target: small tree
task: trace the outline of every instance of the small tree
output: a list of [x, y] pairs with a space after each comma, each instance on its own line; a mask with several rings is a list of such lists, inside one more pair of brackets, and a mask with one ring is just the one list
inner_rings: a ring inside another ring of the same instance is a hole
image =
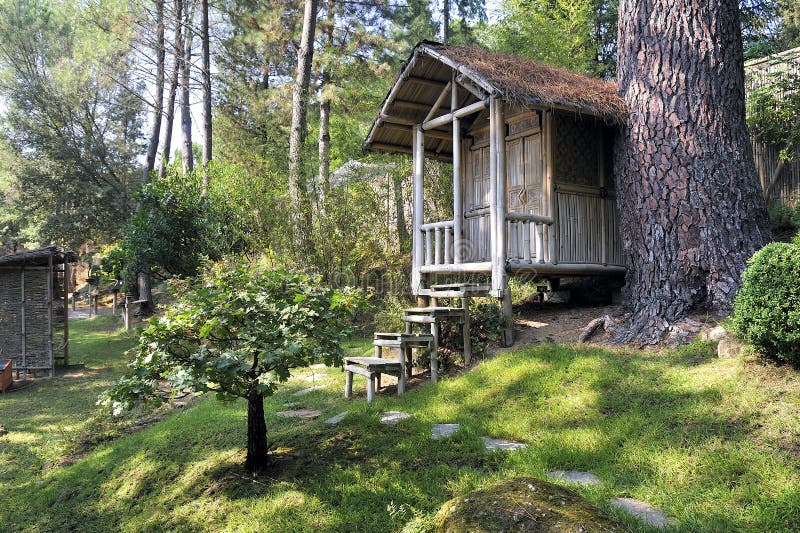
[[363, 300], [359, 292], [350, 289], [336, 290], [320, 286], [317, 279], [301, 274], [270, 270], [223, 262], [213, 267], [193, 282], [185, 282], [177, 302], [161, 317], [154, 318], [142, 333], [130, 372], [104, 393], [99, 403], [110, 406], [116, 414], [132, 406], [136, 400], [165, 401], [173, 391], [184, 390], [215, 393], [218, 399], [226, 401], [242, 398], [248, 401], [247, 451], [246, 468], [254, 471], [267, 465], [268, 450], [263, 401], [288, 379], [293, 368], [304, 367], [321, 360], [330, 365], [342, 365], [343, 353], [340, 343], [349, 333], [348, 320]]

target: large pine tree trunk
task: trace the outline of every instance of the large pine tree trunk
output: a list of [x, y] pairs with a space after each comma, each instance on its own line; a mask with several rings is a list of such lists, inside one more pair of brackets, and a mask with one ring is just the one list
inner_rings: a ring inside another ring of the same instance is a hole
[[263, 395], [255, 392], [251, 392], [248, 398], [247, 423], [247, 452], [245, 464], [246, 469], [252, 471], [258, 470], [268, 465], [268, 449], [266, 425], [264, 411], [264, 399]]
[[304, 190], [302, 156], [302, 152], [307, 133], [307, 112], [314, 42], [316, 27], [316, 17], [318, 6], [318, 0], [305, 0], [303, 22], [296, 74], [292, 96], [292, 116], [290, 134], [288, 183], [295, 233], [295, 238], [298, 244], [304, 243], [304, 235], [302, 221], [307, 214], [302, 196]]
[[628, 327], [616, 337], [620, 341], [651, 341], [662, 337], [672, 322], [691, 311], [726, 312], [730, 307], [748, 258], [767, 240], [765, 205], [758, 182], [745, 121], [743, 63], [737, 0], [690, 0], [678, 3], [668, 0], [621, 0], [619, 10], [618, 84], [629, 111], [629, 123], [621, 132], [616, 151], [617, 200], [621, 232], [628, 268], [625, 299], [634, 312]]

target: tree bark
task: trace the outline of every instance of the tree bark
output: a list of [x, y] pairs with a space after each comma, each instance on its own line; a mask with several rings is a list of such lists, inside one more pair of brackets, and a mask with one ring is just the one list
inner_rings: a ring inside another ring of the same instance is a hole
[[183, 11], [182, 23], [184, 30], [182, 49], [180, 87], [181, 85], [181, 120], [182, 142], [182, 159], [184, 175], [193, 171], [194, 163], [193, 159], [192, 126], [190, 103], [191, 66], [193, 33], [191, 28], [193, 16], [192, 0], [186, 0]]
[[302, 151], [307, 133], [307, 112], [314, 40], [316, 28], [316, 16], [318, 5], [318, 0], [305, 0], [302, 32], [297, 65], [296, 76], [292, 96], [292, 115], [289, 144], [289, 163], [288, 182], [296, 242], [303, 243], [302, 219], [307, 215], [302, 196], [304, 188], [303, 178]]
[[155, 44], [156, 50], [156, 69], [155, 92], [153, 123], [149, 139], [146, 159], [146, 163], [143, 180], [147, 181], [155, 166], [155, 162], [160, 136], [161, 126], [163, 111], [163, 104], [165, 77], [165, 59], [164, 0], [155, 0], [156, 12], [156, 39]]
[[671, 323], [691, 310], [727, 313], [738, 288], [747, 259], [767, 241], [766, 208], [758, 181], [745, 122], [743, 60], [737, 0], [689, 0], [679, 3], [668, 0], [622, 0], [619, 9], [618, 85], [629, 111], [628, 124], [621, 129], [615, 152], [615, 168], [620, 229], [628, 270], [624, 298], [633, 311], [631, 321], [614, 336], [620, 342], [650, 342], [662, 338]]
[[212, 128], [211, 89], [210, 58], [209, 25], [209, 9], [208, 0], [201, 0], [201, 45], [202, 67], [203, 119], [204, 137], [202, 151], [203, 181], [203, 192], [208, 188], [209, 180], [207, 167], [212, 158]]
[[326, 87], [330, 82], [330, 75], [326, 70], [322, 75], [322, 79], [320, 85], [320, 116], [318, 140], [318, 158], [319, 168], [317, 182], [318, 203], [324, 210], [325, 200], [329, 188], [330, 176], [330, 123], [331, 103], [330, 99], [325, 94]]
[[264, 398], [262, 394], [251, 392], [247, 399], [248, 400], [247, 423], [247, 452], [245, 464], [245, 468], [250, 471], [255, 471], [263, 468], [269, 464], [268, 447], [266, 425], [264, 411]]
[[175, 104], [179, 74], [180, 60], [182, 53], [182, 44], [183, 40], [182, 36], [181, 15], [183, 8], [183, 0], [175, 0], [174, 4], [175, 16], [175, 28], [173, 48], [173, 66], [170, 81], [170, 86], [166, 108], [165, 125], [165, 133], [164, 140], [161, 152], [162, 158], [159, 168], [159, 177], [163, 178], [166, 174], [166, 167], [169, 162], [171, 155], [171, 145], [175, 111]]
[[443, 0], [442, 15], [442, 42], [446, 44], [449, 40], [450, 32], [450, 10], [451, 0]]
[[405, 204], [403, 192], [403, 177], [397, 172], [393, 170], [392, 173], [393, 191], [396, 214], [396, 231], [397, 231], [400, 253], [405, 253], [411, 251], [411, 237], [406, 226], [405, 211]]

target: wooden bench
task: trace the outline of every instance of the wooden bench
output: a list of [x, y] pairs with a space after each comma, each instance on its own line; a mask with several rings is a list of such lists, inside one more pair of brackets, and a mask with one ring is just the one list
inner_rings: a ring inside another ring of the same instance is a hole
[[[433, 343], [433, 336], [424, 334], [398, 333], [385, 333], [379, 332], [374, 335], [375, 357], [345, 357], [346, 380], [345, 391], [345, 397], [350, 397], [352, 393], [352, 384], [353, 374], [364, 375], [367, 379], [367, 402], [371, 403], [374, 398], [375, 391], [380, 388], [380, 380], [381, 374], [388, 374], [396, 376], [398, 380], [397, 390], [398, 396], [404, 393], [406, 377], [411, 377], [411, 362], [414, 348], [430, 350]], [[384, 348], [397, 349], [397, 357], [393, 359], [382, 358]]]
[[469, 365], [471, 358], [471, 341], [469, 333], [470, 324], [468, 307], [418, 307], [405, 309], [403, 319], [406, 323], [406, 333], [411, 334], [413, 324], [430, 325], [432, 341], [430, 362], [431, 368], [431, 380], [435, 383], [438, 379], [438, 358], [439, 336], [439, 324], [444, 321], [451, 320], [462, 324], [462, 332], [464, 339], [464, 356], [465, 364]]

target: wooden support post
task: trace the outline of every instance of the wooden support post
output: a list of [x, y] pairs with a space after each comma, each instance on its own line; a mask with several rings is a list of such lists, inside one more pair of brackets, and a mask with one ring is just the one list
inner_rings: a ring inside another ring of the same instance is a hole
[[508, 277], [506, 269], [507, 256], [506, 221], [506, 165], [505, 122], [502, 99], [494, 98], [494, 112], [491, 127], [495, 132], [495, 138], [497, 165], [497, 194], [496, 203], [497, 219], [499, 223], [496, 227], [497, 233], [497, 266], [496, 277], [493, 273], [493, 286], [497, 285], [500, 290], [498, 296], [502, 299], [501, 308], [505, 323], [504, 334], [504, 346], [511, 346], [513, 342], [513, 327], [514, 321], [511, 294], [508, 284]]
[[353, 374], [349, 369], [346, 373], [345, 396], [345, 398], [349, 398], [352, 396], [352, 392]]
[[558, 255], [556, 234], [558, 225], [558, 220], [556, 190], [553, 171], [553, 148], [554, 124], [552, 111], [546, 111], [543, 116], [544, 124], [545, 160], [545, 177], [546, 183], [545, 192], [547, 196], [545, 200], [549, 210], [548, 214], [554, 222], [548, 226], [547, 234], [548, 233], [547, 239], [548, 251], [547, 262], [553, 264], [558, 264]]
[[27, 379], [27, 365], [26, 318], [26, 302], [25, 279], [25, 270], [22, 266], [21, 273], [21, 355], [23, 371], [23, 380]]
[[[378, 358], [382, 358], [382, 346], [376, 344], [375, 349], [375, 357]], [[379, 390], [381, 387], [381, 374], [377, 373], [376, 377], [377, 389]]]
[[50, 365], [49, 374], [50, 379], [54, 376], [54, 368], [53, 337], [53, 315], [54, 309], [53, 305], [54, 293], [53, 288], [54, 276], [53, 258], [51, 254], [48, 258], [47, 296], [48, 316], [47, 320], [48, 332], [47, 347], [49, 367]]
[[[462, 263], [462, 248], [463, 202], [462, 181], [461, 158], [461, 132], [460, 119], [454, 116], [452, 125], [453, 151], [453, 183], [454, 205], [454, 224], [453, 229], [454, 233], [453, 246], [454, 255], [453, 260], [454, 265]], [[458, 87], [455, 82], [455, 72], [451, 84], [451, 109], [456, 109], [458, 105]]]
[[504, 320], [503, 343], [506, 347], [513, 345], [514, 339], [514, 320], [512, 302], [512, 295], [507, 278], [504, 281], [504, 288], [503, 295], [501, 299], [501, 309]]
[[69, 299], [68, 297], [70, 285], [70, 267], [65, 255], [64, 264], [64, 300], [63, 304], [64, 312], [64, 331], [63, 336], [64, 344], [63, 355], [64, 365], [68, 367], [69, 361]]
[[405, 372], [405, 365], [403, 361], [403, 357], [402, 355], [403, 351], [401, 348], [401, 367], [398, 376], [397, 392], [398, 396], [402, 395], [405, 391], [405, 379], [406, 381]]
[[463, 354], [465, 367], [470, 367], [472, 355], [471, 332], [470, 304], [471, 298], [465, 295], [465, 296], [461, 298], [461, 305], [464, 312], [463, 331]]
[[113, 289], [112, 294], [112, 316], [116, 316], [117, 303], [118, 299], [118, 291]]
[[439, 329], [438, 324], [435, 320], [430, 326], [433, 338], [430, 355], [431, 381], [435, 383], [438, 379], [438, 359], [439, 337]]
[[367, 378], [367, 403], [370, 404], [373, 402], [375, 393], [375, 379], [372, 375]]
[[124, 309], [124, 326], [126, 331], [129, 331], [131, 329], [130, 316], [130, 310], [132, 302], [132, 297], [126, 294], [125, 298]]
[[423, 224], [423, 205], [424, 201], [423, 192], [424, 150], [424, 133], [419, 125], [414, 131], [413, 168], [414, 166], [413, 183], [412, 244], [413, 248], [412, 261], [412, 293], [418, 296], [423, 284], [420, 269], [423, 263], [423, 241], [420, 228]]
[[498, 217], [497, 202], [497, 153], [496, 130], [495, 125], [496, 115], [495, 110], [497, 103], [496, 99], [492, 98], [490, 102], [490, 107], [489, 118], [490, 122], [489, 133], [489, 150], [490, 154], [489, 161], [489, 192], [490, 226], [489, 230], [490, 240], [491, 261], [492, 265], [491, 288], [490, 294], [498, 298], [501, 294], [501, 287], [499, 284], [500, 278], [498, 273], [499, 267], [498, 244], [497, 240], [498, 232], [498, 225], [501, 223]]

